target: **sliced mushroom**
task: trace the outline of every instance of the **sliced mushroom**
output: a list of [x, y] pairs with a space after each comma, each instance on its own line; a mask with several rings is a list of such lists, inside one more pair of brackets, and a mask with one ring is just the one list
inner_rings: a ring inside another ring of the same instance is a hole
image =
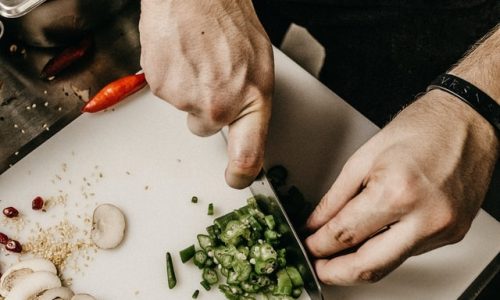
[[124, 215], [119, 208], [111, 204], [102, 204], [95, 209], [93, 215], [93, 224], [91, 233], [91, 237], [96, 246], [102, 249], [111, 249], [117, 247], [124, 239], [126, 223]]
[[15, 285], [25, 277], [30, 274], [40, 271], [44, 271], [52, 273], [57, 274], [56, 268], [52, 262], [48, 260], [44, 259], [31, 259], [29, 260], [25, 260], [13, 265], [8, 269], [4, 273], [0, 280], [0, 293], [4, 298], [8, 295], [14, 285]]
[[97, 300], [94, 297], [88, 294], [78, 294], [74, 295], [71, 299], [72, 300]]
[[34, 300], [70, 300], [74, 295], [73, 291], [70, 289], [66, 287], [57, 287], [59, 288], [54, 288], [44, 291], [36, 297], [35, 296]]
[[42, 271], [38, 271], [40, 272], [35, 272], [28, 275], [18, 282], [16, 284], [5, 299], [6, 300], [29, 300], [35, 298], [39, 294], [46, 290], [61, 287], [61, 282], [59, 278], [56, 274], [50, 272]]

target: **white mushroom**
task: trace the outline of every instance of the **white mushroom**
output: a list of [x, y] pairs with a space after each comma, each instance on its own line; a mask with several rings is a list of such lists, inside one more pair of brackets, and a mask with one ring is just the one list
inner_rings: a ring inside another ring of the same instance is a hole
[[53, 288], [45, 291], [40, 294], [36, 297], [35, 296], [34, 300], [69, 300], [72, 298], [74, 294], [72, 290], [66, 287], [60, 287], [56, 288]]
[[0, 280], [0, 293], [3, 297], [7, 296], [14, 285], [15, 285], [25, 277], [30, 274], [40, 271], [44, 271], [52, 273], [57, 274], [56, 268], [52, 262], [48, 260], [44, 259], [31, 259], [29, 260], [25, 260], [13, 265], [8, 269], [4, 273]]
[[94, 297], [88, 294], [78, 294], [74, 295], [71, 299], [72, 300], [97, 300]]
[[91, 237], [96, 246], [102, 249], [111, 249], [117, 247], [122, 241], [124, 237], [126, 224], [125, 217], [119, 208], [111, 204], [102, 204], [95, 209], [93, 215], [93, 222], [91, 234]]
[[16, 284], [5, 299], [6, 300], [27, 300], [32, 299], [44, 291], [50, 289], [54, 288], [61, 287], [61, 282], [59, 278], [56, 274], [50, 272], [42, 271], [38, 271], [40, 272], [35, 272], [28, 275], [18, 282]]

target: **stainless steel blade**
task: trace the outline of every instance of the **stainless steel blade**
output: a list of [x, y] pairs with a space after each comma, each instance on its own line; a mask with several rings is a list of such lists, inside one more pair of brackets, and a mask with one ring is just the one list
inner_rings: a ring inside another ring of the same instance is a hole
[[279, 230], [282, 234], [282, 240], [287, 250], [287, 259], [290, 259], [293, 265], [296, 265], [304, 280], [305, 288], [307, 292], [312, 300], [323, 300], [321, 287], [305, 250], [286, 213], [283, 207], [275, 193], [263, 170], [258, 178], [254, 181], [250, 187], [252, 193], [256, 199], [259, 206], [266, 214], [272, 214], [280, 226]]

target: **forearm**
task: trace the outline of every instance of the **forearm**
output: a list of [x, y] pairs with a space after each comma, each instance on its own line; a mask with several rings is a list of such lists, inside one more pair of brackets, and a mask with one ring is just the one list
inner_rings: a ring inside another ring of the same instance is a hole
[[500, 25], [494, 28], [491, 33], [481, 40], [475, 48], [459, 62], [456, 66], [451, 69], [450, 73], [455, 75], [473, 84], [484, 92], [486, 93], [498, 103], [500, 103]]

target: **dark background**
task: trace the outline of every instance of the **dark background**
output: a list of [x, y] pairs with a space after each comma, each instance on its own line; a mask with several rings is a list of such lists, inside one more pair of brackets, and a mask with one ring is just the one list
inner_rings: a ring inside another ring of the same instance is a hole
[[[280, 0], [276, 1], [254, 0], [254, 4], [261, 20], [273, 44], [279, 47], [291, 22], [304, 26], [326, 49], [326, 60], [320, 75], [320, 80], [381, 128], [394, 117], [399, 111], [417, 98], [432, 80], [458, 62], [470, 48], [500, 22], [500, 0], [480, 0], [458, 1], [438, 0], [434, 1], [418, 0], [413, 1], [399, 0], [368, 1], [362, 0], [347, 1], [335, 0]], [[487, 199], [483, 205], [484, 209], [500, 221], [500, 168], [498, 162]], [[498, 273], [493, 280], [482, 292], [477, 299], [499, 299], [500, 277]]]

